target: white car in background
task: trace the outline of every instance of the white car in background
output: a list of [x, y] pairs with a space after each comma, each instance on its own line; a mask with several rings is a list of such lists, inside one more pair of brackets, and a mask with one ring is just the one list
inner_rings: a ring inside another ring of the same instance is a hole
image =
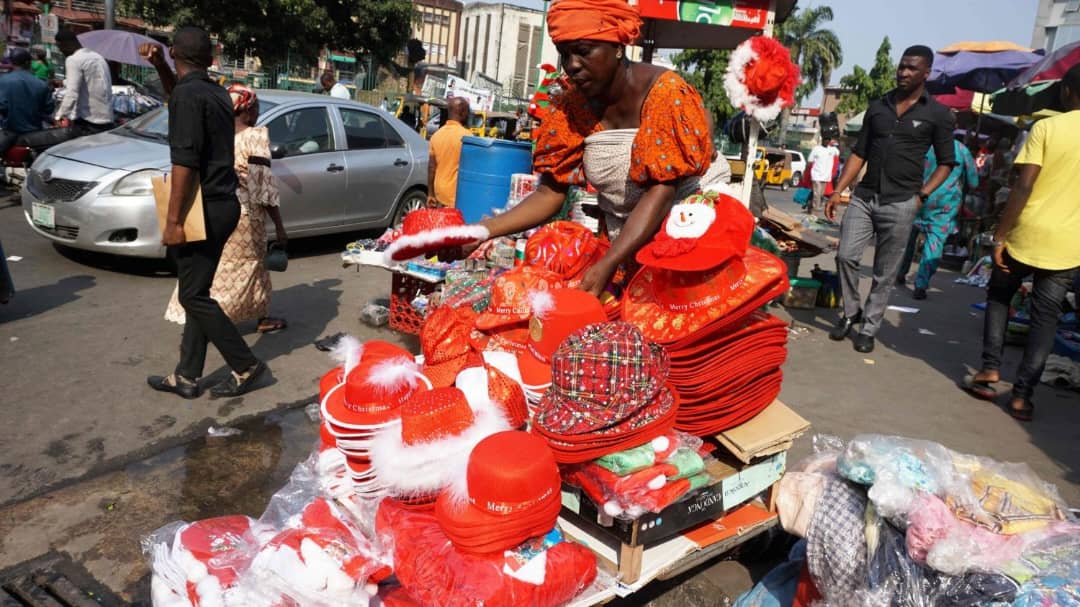
[[798, 185], [801, 181], [806, 169], [806, 160], [801, 152], [794, 150], [785, 150], [791, 154], [791, 168], [792, 174], [791, 183], [793, 187], [798, 187]]

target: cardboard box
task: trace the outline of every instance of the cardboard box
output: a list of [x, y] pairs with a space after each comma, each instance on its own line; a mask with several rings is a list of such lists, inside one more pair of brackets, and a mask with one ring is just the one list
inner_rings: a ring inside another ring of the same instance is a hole
[[580, 521], [585, 527], [610, 537], [613, 541], [632, 547], [653, 545], [678, 535], [691, 528], [731, 510], [767, 490], [783, 476], [786, 464], [786, 453], [780, 453], [753, 465], [746, 466], [732, 460], [711, 462], [706, 470], [719, 481], [695, 492], [657, 513], [647, 513], [634, 520], [615, 519], [605, 514], [578, 488], [563, 486], [563, 515], [573, 521]]
[[631, 547], [614, 540], [610, 535], [580, 519], [564, 515], [559, 520], [560, 527], [567, 537], [589, 548], [596, 554], [600, 568], [619, 579], [615, 592], [620, 596], [628, 596], [656, 578], [673, 576], [723, 554], [777, 524], [777, 516], [758, 501], [742, 506], [723, 516], [713, 518], [675, 537], [648, 548], [641, 545]]
[[779, 400], [775, 400], [770, 406], [750, 420], [736, 427], [719, 434], [714, 438], [733, 455], [741, 461], [748, 464], [759, 458], [786, 451], [792, 446], [794, 440], [803, 435], [812, 425]]

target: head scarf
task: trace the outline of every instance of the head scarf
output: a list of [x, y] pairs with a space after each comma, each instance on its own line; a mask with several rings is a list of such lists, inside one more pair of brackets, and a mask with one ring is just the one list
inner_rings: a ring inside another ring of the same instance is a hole
[[235, 83], [230, 85], [227, 89], [232, 100], [234, 112], [238, 114], [249, 109], [258, 101], [254, 90], [242, 84]]
[[613, 42], [623, 45], [632, 44], [638, 37], [642, 23], [636, 6], [630, 6], [626, 0], [557, 0], [548, 11], [547, 23], [551, 38], [556, 44], [568, 41], [581, 40], [592, 40]]

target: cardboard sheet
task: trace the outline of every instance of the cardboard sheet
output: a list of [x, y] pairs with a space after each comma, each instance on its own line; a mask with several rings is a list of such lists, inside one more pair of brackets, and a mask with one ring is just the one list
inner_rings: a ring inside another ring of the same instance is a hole
[[788, 450], [795, 439], [807, 432], [812, 424], [777, 399], [761, 413], [745, 423], [717, 435], [716, 439], [742, 462], [749, 463], [755, 459]]

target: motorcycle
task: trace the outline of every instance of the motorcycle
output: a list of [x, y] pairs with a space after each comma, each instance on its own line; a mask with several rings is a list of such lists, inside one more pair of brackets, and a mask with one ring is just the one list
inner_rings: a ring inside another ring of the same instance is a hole
[[21, 145], [13, 145], [3, 154], [3, 173], [4, 181], [9, 185], [19, 187], [25, 182], [30, 167], [33, 163], [35, 155], [31, 148]]

